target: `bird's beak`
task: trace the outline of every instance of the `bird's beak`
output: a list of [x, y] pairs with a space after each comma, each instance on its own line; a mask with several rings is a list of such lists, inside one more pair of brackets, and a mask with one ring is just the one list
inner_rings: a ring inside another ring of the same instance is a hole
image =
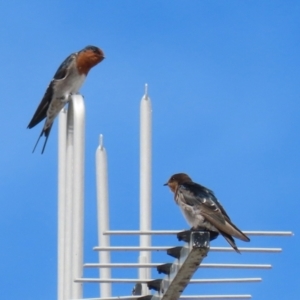
[[163, 183], [163, 186], [167, 186], [168, 184], [169, 183], [165, 183], [164, 185]]

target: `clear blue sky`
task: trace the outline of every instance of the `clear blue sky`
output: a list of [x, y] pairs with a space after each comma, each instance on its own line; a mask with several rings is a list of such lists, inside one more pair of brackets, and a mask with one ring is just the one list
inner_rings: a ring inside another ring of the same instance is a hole
[[[103, 132], [108, 153], [111, 217], [111, 229], [137, 229], [139, 222], [139, 103], [147, 81], [153, 109], [153, 229], [183, 229], [188, 227], [173, 200], [170, 192], [162, 186], [173, 172], [186, 172], [196, 181], [214, 190], [216, 194], [237, 226], [244, 230], [292, 230], [296, 236], [288, 238], [252, 238], [251, 247], [283, 247], [282, 254], [237, 254], [211, 253], [205, 262], [272, 263], [273, 270], [200, 270], [194, 278], [229, 277], [263, 277], [263, 283], [190, 286], [185, 294], [207, 293], [216, 294], [251, 293], [256, 300], [298, 299], [299, 291], [299, 195], [300, 163], [299, 157], [300, 107], [299, 97], [300, 1], [51, 1], [33, 1], [3, 1], [0, 5], [1, 70], [0, 195], [0, 258], [1, 262], [0, 285], [0, 299], [33, 299], [54, 300], [57, 292], [57, 121], [53, 129], [44, 155], [31, 152], [43, 124], [31, 130], [25, 129], [60, 63], [70, 54], [90, 44], [101, 47], [107, 58], [91, 71], [81, 91], [86, 101], [86, 145], [85, 262], [97, 262], [97, 255], [91, 248], [97, 245], [96, 221], [95, 154], [99, 134]], [[137, 262], [137, 253], [113, 254], [113, 261]], [[114, 285], [113, 292], [115, 296], [129, 295], [132, 285]], [[113, 245], [137, 245], [137, 238], [112, 238]], [[175, 237], [152, 239], [155, 245], [178, 245]], [[98, 285], [85, 285], [84, 293], [86, 297], [98, 296]], [[114, 277], [128, 276], [135, 278], [136, 270], [126, 272], [115, 270]], [[164, 254], [154, 254], [153, 261], [165, 262], [170, 259]], [[226, 242], [220, 237], [212, 245], [227, 246]], [[85, 272], [87, 276], [97, 276], [98, 271]], [[238, 241], [238, 246], [250, 246]]]

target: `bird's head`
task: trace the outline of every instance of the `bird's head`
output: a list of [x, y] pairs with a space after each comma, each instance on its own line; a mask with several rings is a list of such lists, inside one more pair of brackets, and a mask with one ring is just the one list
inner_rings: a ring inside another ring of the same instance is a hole
[[99, 48], [95, 46], [86, 46], [85, 48], [78, 52], [77, 59], [77, 66], [80, 73], [80, 74], [84, 73], [86, 75], [92, 67], [93, 67], [102, 61], [105, 57], [103, 51]]
[[179, 173], [171, 176], [167, 183], [163, 184], [166, 186], [170, 186], [168, 187], [172, 190], [171, 191], [175, 193], [176, 190], [178, 186], [187, 182], [192, 182], [192, 180], [187, 174], [183, 173]]

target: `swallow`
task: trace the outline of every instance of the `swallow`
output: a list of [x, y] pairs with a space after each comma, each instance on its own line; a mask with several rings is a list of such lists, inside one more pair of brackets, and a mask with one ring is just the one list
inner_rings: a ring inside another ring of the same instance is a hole
[[225, 210], [211, 190], [197, 183], [193, 182], [191, 178], [186, 174], [182, 173], [172, 175], [165, 185], [169, 187], [174, 194], [174, 199], [176, 203], [180, 208], [186, 220], [191, 227], [192, 225], [192, 230], [202, 229], [219, 233], [222, 235], [236, 252], [240, 253], [235, 243], [234, 237], [248, 243], [250, 240], [244, 233], [233, 224]]
[[90, 69], [99, 63], [104, 59], [104, 54], [102, 50], [94, 46], [88, 46], [78, 52], [73, 53], [66, 58], [58, 68], [44, 95], [27, 128], [31, 129], [43, 120], [46, 119], [39, 137], [34, 147], [33, 152], [34, 152], [39, 141], [42, 136], [45, 135], [45, 141], [41, 152], [43, 155], [54, 120], [63, 107], [70, 101], [72, 95], [77, 93], [82, 85]]

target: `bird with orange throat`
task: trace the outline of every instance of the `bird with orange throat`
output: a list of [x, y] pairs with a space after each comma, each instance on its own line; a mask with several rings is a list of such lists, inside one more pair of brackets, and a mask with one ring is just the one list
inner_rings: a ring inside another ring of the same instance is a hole
[[54, 120], [65, 105], [71, 100], [71, 96], [77, 93], [85, 80], [91, 68], [92, 68], [104, 59], [104, 54], [102, 50], [95, 46], [88, 46], [78, 52], [73, 53], [67, 57], [59, 67], [48, 87], [41, 101], [28, 126], [29, 129], [35, 126], [43, 120], [46, 119], [42, 130], [33, 150], [34, 152], [39, 141], [42, 136], [45, 135], [45, 141], [41, 153], [43, 153], [45, 149], [49, 136]]

